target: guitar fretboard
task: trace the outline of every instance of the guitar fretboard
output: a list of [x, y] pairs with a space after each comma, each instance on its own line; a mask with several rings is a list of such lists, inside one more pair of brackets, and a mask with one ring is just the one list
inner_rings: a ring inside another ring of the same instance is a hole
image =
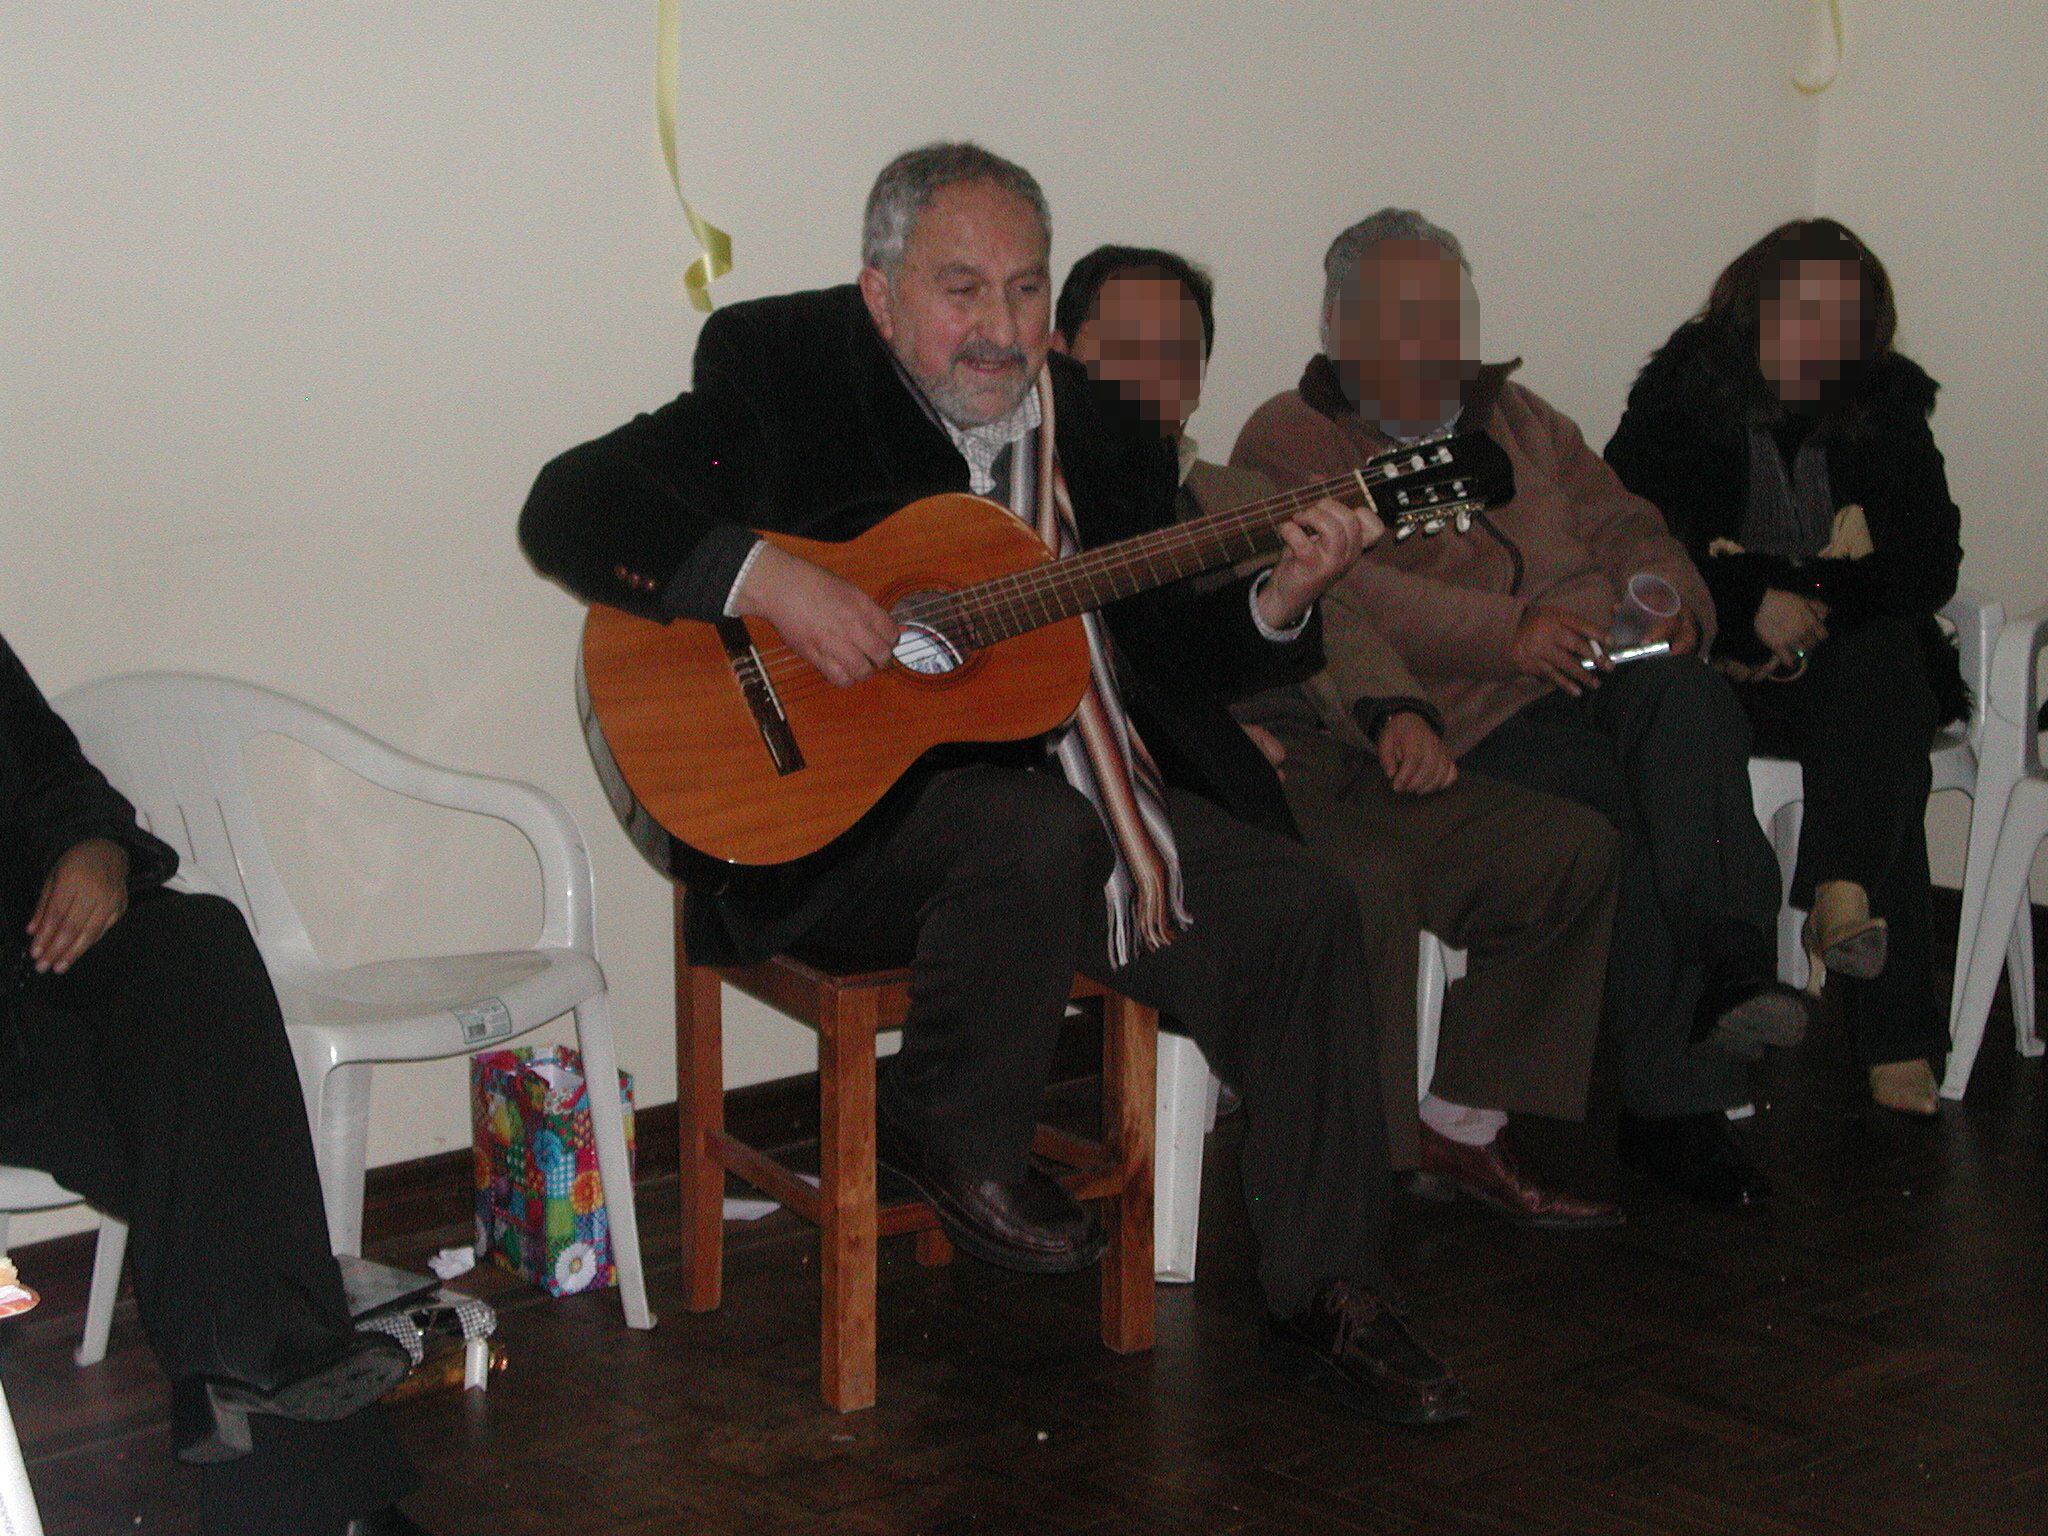
[[1408, 466], [1375, 464], [1283, 493], [964, 588], [950, 595], [940, 626], [954, 633], [965, 648], [980, 648], [1221, 566], [1272, 552], [1281, 545], [1280, 525], [1321, 499], [1332, 498], [1354, 505], [1371, 500], [1370, 486], [1405, 474]]

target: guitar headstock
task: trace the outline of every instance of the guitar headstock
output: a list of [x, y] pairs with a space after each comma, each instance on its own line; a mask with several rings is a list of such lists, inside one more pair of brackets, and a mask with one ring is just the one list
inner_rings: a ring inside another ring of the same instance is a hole
[[1470, 530], [1475, 514], [1510, 500], [1514, 493], [1513, 467], [1505, 451], [1485, 433], [1469, 432], [1380, 454], [1369, 462], [1378, 477], [1369, 490], [1374, 509], [1397, 542], [1419, 533], [1427, 536], [1453, 529], [1462, 534]]

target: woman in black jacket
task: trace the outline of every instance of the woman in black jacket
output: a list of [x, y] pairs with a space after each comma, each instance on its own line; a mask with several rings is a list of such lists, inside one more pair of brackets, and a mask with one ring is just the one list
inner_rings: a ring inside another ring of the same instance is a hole
[[42, 1169], [95, 1206], [130, 1223], [133, 1284], [142, 1325], [172, 1384], [173, 1441], [180, 1459], [200, 1464], [202, 1528], [238, 1536], [391, 1536], [420, 1530], [394, 1506], [416, 1477], [371, 1402], [406, 1372], [408, 1355], [391, 1337], [354, 1330], [327, 1232], [303, 1101], [275, 995], [240, 911], [225, 899], [165, 889], [179, 862], [174, 850], [138, 825], [134, 810], [89, 761], [4, 639], [0, 639], [0, 1162]]
[[1853, 233], [1830, 219], [1788, 223], [1758, 241], [1721, 274], [1702, 313], [1682, 325], [1642, 370], [1606, 456], [1628, 486], [1658, 505], [1705, 575], [1719, 612], [1718, 661], [1746, 702], [1760, 751], [1800, 760], [1806, 809], [1792, 899], [1811, 913], [1805, 933], [1817, 993], [1826, 969], [1846, 979], [1847, 1014], [1877, 1103], [1921, 1116], [1936, 1112], [1936, 1068], [1948, 1044], [1932, 973], [1925, 812], [1933, 734], [1968, 709], [1955, 651], [1934, 617], [1955, 590], [1960, 559], [1959, 518], [1928, 423], [1938, 385], [1893, 346], [1897, 312], [1885, 268]]

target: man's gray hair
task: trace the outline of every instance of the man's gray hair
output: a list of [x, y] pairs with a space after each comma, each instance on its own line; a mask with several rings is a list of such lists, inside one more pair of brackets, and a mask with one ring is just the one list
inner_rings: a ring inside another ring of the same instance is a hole
[[862, 237], [862, 262], [892, 276], [900, 263], [912, 228], [937, 193], [946, 186], [966, 182], [992, 182], [1017, 196], [1032, 207], [1050, 249], [1051, 227], [1049, 207], [1037, 180], [1024, 168], [972, 142], [937, 142], [905, 152], [889, 163], [877, 177], [865, 206]]
[[1324, 310], [1326, 315], [1357, 281], [1360, 260], [1371, 247], [1391, 241], [1431, 244], [1456, 260], [1469, 276], [1472, 269], [1457, 236], [1432, 222], [1417, 210], [1386, 207], [1347, 228], [1333, 240], [1324, 257], [1325, 279]]

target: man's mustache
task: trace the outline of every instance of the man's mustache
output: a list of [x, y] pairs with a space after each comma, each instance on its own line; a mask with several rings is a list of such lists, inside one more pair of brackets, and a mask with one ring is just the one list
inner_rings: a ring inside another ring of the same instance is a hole
[[1003, 367], [1023, 368], [1027, 361], [1026, 355], [1018, 348], [1002, 348], [986, 342], [971, 342], [962, 346], [954, 355], [953, 364], [965, 364], [984, 368]]

